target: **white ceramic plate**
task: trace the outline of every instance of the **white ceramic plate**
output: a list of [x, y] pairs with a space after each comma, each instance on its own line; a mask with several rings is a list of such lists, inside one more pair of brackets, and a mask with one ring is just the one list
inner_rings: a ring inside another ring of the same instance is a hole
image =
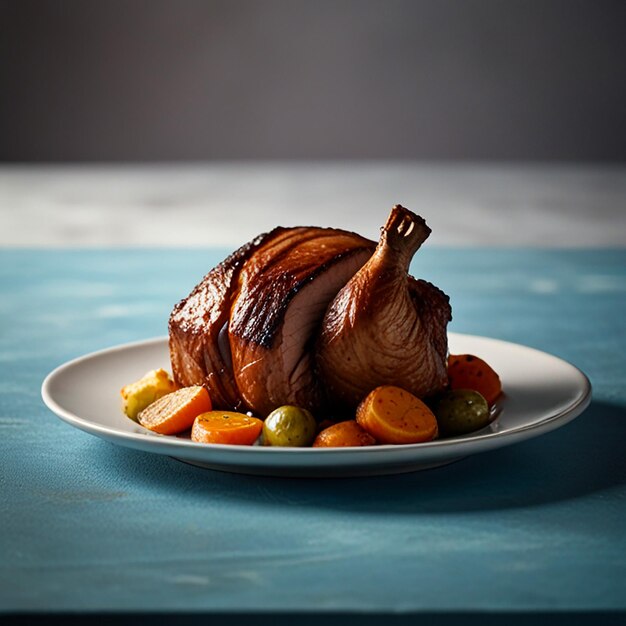
[[71, 425], [117, 444], [153, 453], [168, 455], [202, 467], [239, 473], [296, 476], [347, 476], [387, 474], [418, 470], [445, 464], [469, 455], [490, 450], [538, 436], [561, 426], [578, 416], [590, 403], [591, 387], [586, 376], [574, 366], [556, 357], [524, 346], [488, 338], [449, 333], [450, 352], [454, 354], [472, 353], [485, 359], [500, 375], [505, 393], [499, 417], [488, 427], [465, 436], [419, 444], [326, 449], [307, 448], [291, 449], [195, 443], [187, 439], [153, 434], [122, 414], [119, 390], [126, 384], [141, 377], [146, 371], [160, 367], [170, 370], [167, 338], [158, 338], [111, 348], [87, 355], [60, 366], [47, 376], [42, 387], [42, 397], [47, 406], [63, 420]]

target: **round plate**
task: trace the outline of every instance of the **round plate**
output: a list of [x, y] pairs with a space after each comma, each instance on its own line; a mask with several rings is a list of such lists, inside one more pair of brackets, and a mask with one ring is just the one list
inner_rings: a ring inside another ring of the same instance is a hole
[[55, 369], [43, 382], [42, 397], [47, 406], [63, 420], [73, 426], [117, 444], [149, 452], [167, 455], [207, 468], [239, 473], [293, 476], [347, 476], [388, 474], [419, 470], [449, 463], [463, 457], [522, 441], [560, 427], [580, 414], [590, 403], [591, 387], [586, 376], [574, 366], [554, 356], [520, 345], [482, 337], [449, 333], [449, 347], [452, 354], [471, 353], [483, 358], [499, 373], [505, 393], [500, 403], [501, 413], [489, 426], [468, 435], [418, 444], [344, 448], [280, 448], [196, 443], [184, 438], [158, 435], [147, 430], [125, 416], [122, 411], [120, 389], [155, 368], [170, 369], [167, 338], [158, 338], [111, 348], [80, 357]]

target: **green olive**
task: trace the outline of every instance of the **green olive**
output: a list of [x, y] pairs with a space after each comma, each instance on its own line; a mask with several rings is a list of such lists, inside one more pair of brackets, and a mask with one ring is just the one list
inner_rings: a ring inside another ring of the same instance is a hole
[[264, 445], [288, 447], [301, 447], [311, 445], [317, 433], [317, 422], [309, 411], [295, 406], [285, 405], [276, 409], [266, 418], [263, 428]]
[[482, 428], [490, 423], [491, 419], [488, 405], [484, 397], [479, 393], [473, 390], [459, 389], [446, 392], [439, 397], [434, 407], [434, 411], [440, 431], [443, 436], [451, 436], [465, 434]]

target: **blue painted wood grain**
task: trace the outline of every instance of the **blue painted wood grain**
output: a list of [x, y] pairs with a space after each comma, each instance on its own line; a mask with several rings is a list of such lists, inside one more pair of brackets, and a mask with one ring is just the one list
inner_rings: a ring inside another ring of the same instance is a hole
[[538, 347], [573, 362], [590, 376], [595, 391], [592, 406], [572, 424], [542, 437], [430, 471], [382, 478], [306, 480], [240, 476], [198, 469], [167, 458], [117, 447], [63, 424], [43, 406], [39, 394], [41, 381], [51, 369], [68, 359], [115, 344], [165, 334], [169, 310], [228, 250], [4, 250], [0, 253], [0, 610], [131, 611], [364, 611], [396, 613], [430, 611], [626, 610], [626, 322], [626, 253], [622, 250], [525, 250], [428, 249], [418, 254], [412, 272], [435, 283], [451, 296], [455, 316], [450, 330], [496, 337]]

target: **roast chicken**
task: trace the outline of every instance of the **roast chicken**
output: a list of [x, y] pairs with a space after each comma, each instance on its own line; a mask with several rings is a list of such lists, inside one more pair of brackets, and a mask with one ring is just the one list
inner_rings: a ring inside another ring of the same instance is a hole
[[382, 230], [379, 244], [367, 263], [354, 275], [331, 302], [322, 321], [316, 352], [319, 374], [330, 394], [341, 404], [355, 406], [373, 389], [381, 385], [395, 384], [421, 398], [442, 390], [447, 384], [447, 325], [452, 316], [448, 297], [432, 284], [409, 276], [408, 271], [413, 256], [431, 232], [424, 220], [401, 206], [395, 206]]
[[424, 398], [446, 387], [447, 325], [452, 315], [447, 295], [429, 283], [409, 276], [408, 269], [412, 256], [431, 232], [422, 219], [399, 205], [393, 207], [378, 244], [354, 233], [338, 229], [310, 227], [276, 228], [241, 247], [208, 273], [192, 292], [175, 306], [169, 321], [169, 343], [173, 376], [177, 385], [205, 385], [216, 408], [252, 412], [263, 417], [280, 405], [294, 404], [323, 416], [325, 411], [351, 410], [378, 384], [396, 384]]

